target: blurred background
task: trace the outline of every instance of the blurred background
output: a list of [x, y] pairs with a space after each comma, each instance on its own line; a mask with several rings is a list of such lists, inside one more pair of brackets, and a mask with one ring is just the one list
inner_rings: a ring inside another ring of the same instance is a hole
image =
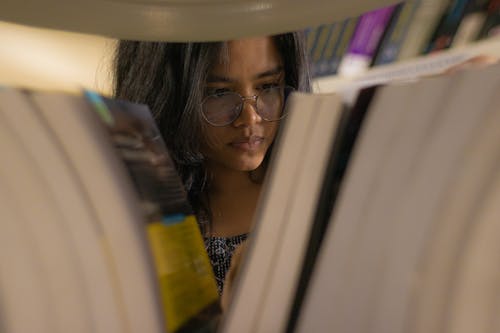
[[106, 94], [110, 93], [112, 84], [109, 66], [113, 53], [114, 40], [98, 36], [29, 27], [0, 21], [0, 84], [10, 86], [25, 87], [48, 90], [76, 91], [82, 87]]

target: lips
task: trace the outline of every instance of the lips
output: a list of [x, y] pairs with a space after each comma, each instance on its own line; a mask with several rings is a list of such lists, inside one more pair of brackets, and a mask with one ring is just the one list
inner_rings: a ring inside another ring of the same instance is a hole
[[259, 146], [263, 143], [264, 139], [263, 137], [259, 136], [249, 136], [251, 137], [247, 137], [239, 138], [229, 143], [229, 146], [236, 149], [247, 151], [252, 151], [257, 150]]

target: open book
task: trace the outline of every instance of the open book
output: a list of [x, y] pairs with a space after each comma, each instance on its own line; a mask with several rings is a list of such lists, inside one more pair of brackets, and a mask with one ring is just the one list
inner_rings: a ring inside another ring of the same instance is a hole
[[218, 295], [196, 223], [158, 132], [146, 107], [113, 100], [90, 93], [81, 96], [0, 88], [0, 185], [0, 282], [0, 308], [2, 332], [194, 332], [198, 331], [243, 332], [488, 332], [500, 330], [498, 313], [500, 232], [500, 134], [499, 65], [482, 69], [471, 69], [448, 75], [362, 88], [353, 103], [340, 94], [293, 94], [289, 102], [290, 112], [279, 134], [256, 217], [256, 225], [235, 283], [232, 300], [219, 325]]
[[0, 171], [2, 228], [1, 288], [2, 332], [189, 332], [196, 328], [213, 326], [220, 312], [216, 285], [200, 232], [186, 197], [183, 187], [147, 107], [103, 98], [90, 92], [83, 96], [2, 88], [0, 92], [0, 108], [3, 163]]

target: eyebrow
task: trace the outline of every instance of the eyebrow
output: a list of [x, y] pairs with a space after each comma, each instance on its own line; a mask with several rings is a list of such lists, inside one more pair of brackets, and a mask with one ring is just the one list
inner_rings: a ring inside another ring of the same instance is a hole
[[[254, 79], [260, 79], [277, 75], [282, 73], [283, 71], [283, 66], [280, 65], [273, 68], [257, 74], [257, 75], [254, 76]], [[227, 83], [231, 83], [236, 81], [236, 80], [225, 76], [221, 76], [212, 74], [210, 74], [207, 79], [207, 83], [223, 82]]]

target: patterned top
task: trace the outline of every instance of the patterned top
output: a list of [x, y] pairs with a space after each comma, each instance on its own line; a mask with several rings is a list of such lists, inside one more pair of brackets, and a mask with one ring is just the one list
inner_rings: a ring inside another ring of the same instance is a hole
[[205, 246], [212, 265], [219, 293], [221, 295], [226, 274], [230, 266], [233, 253], [237, 246], [247, 239], [248, 233], [230, 237], [204, 237]]

